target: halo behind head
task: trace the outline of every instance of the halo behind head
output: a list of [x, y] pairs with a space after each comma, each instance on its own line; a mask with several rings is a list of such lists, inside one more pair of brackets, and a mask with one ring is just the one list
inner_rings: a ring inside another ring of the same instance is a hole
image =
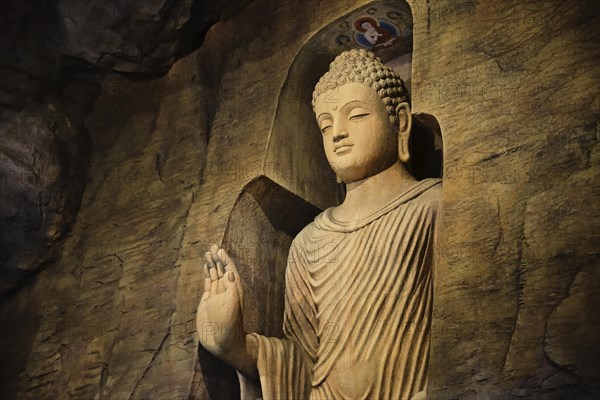
[[371, 24], [371, 26], [375, 27], [379, 25], [376, 19], [375, 19], [371, 17], [365, 17], [367, 16], [359, 18], [354, 22], [354, 29], [362, 33], [366, 31], [362, 26], [363, 22], [367, 22]]

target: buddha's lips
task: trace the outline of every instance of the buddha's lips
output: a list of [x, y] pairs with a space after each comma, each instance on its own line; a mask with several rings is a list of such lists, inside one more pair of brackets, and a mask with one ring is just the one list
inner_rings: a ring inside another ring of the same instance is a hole
[[339, 149], [340, 150], [344, 150], [353, 147], [353, 144], [345, 143], [341, 143], [343, 144], [336, 145], [334, 148], [334, 152], [337, 153]]

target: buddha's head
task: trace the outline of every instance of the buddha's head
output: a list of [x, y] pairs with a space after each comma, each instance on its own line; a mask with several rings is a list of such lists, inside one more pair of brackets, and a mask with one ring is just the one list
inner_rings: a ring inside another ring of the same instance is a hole
[[351, 183], [377, 174], [390, 167], [399, 160], [406, 164], [410, 161], [409, 142], [412, 120], [408, 93], [403, 81], [397, 73], [385, 65], [371, 53], [364, 50], [350, 50], [339, 55], [330, 65], [329, 71], [322, 76], [314, 90], [312, 103], [323, 138], [324, 149], [329, 163], [340, 180], [346, 183]]

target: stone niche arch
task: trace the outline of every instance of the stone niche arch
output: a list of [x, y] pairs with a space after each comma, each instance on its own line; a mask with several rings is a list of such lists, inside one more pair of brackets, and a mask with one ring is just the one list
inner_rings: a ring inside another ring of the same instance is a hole
[[[267, 335], [280, 336], [283, 311], [284, 276], [288, 251], [294, 237], [323, 209], [339, 204], [343, 198], [343, 186], [338, 184], [324, 154], [321, 134], [317, 126], [311, 104], [313, 88], [318, 80], [327, 70], [331, 61], [342, 51], [360, 47], [355, 41], [348, 45], [339, 43], [339, 35], [354, 33], [353, 21], [367, 17], [394, 24], [400, 35], [396, 44], [375, 53], [387, 64], [399, 72], [410, 90], [412, 70], [412, 16], [410, 6], [404, 1], [375, 1], [360, 7], [333, 21], [313, 35], [300, 49], [289, 68], [286, 80], [281, 88], [263, 163], [262, 175], [246, 184], [235, 202], [229, 217], [222, 244], [241, 264], [240, 271], [250, 293], [258, 292], [265, 294], [259, 299], [248, 296], [245, 313], [250, 314], [248, 329]], [[418, 179], [441, 176], [441, 135], [436, 118], [428, 114], [416, 114], [411, 146], [417, 152], [415, 170]], [[265, 278], [268, 285], [256, 282], [259, 275]]]
[[[269, 139], [264, 163], [266, 175], [274, 182], [321, 208], [337, 205], [343, 198], [343, 188], [335, 182], [335, 176], [327, 163], [323, 149], [321, 135], [317, 126], [311, 104], [313, 88], [318, 80], [327, 70], [331, 61], [342, 51], [361, 47], [356, 38], [357, 32], [353, 25], [358, 20], [369, 17], [378, 21], [382, 26], [395, 28], [399, 37], [391, 46], [373, 51], [382, 61], [400, 73], [410, 92], [412, 80], [412, 12], [407, 2], [401, 1], [375, 1], [360, 7], [335, 20], [316, 33], [302, 46], [289, 69], [287, 78], [279, 94], [277, 107]], [[419, 179], [442, 176], [442, 136], [436, 119], [432, 115], [420, 113], [415, 115], [411, 147], [415, 157], [414, 174]], [[339, 39], [344, 37], [349, 38], [350, 42]]]
[[[321, 210], [264, 176], [259, 176], [244, 186], [236, 200], [228, 219], [221, 245], [235, 261], [241, 278], [244, 296], [243, 302], [244, 324], [247, 332], [257, 332], [266, 336], [283, 337], [282, 331], [284, 307], [285, 271], [289, 249], [294, 238], [304, 226], [308, 225]], [[211, 399], [237, 399], [240, 392], [236, 373], [200, 347], [199, 360], [204, 382]], [[214, 329], [206, 334], [217, 333], [223, 327], [210, 327]]]
[[[311, 102], [313, 88], [318, 80], [327, 70], [331, 61], [342, 51], [361, 47], [352, 24], [360, 18], [373, 18], [388, 27], [396, 26], [398, 38], [393, 45], [375, 52], [377, 56], [400, 73], [410, 91], [412, 76], [412, 13], [408, 4], [403, 1], [377, 1], [366, 4], [333, 21], [311, 36], [298, 52], [288, 70], [287, 76], [277, 96], [277, 104], [263, 160], [261, 175], [253, 179], [243, 187], [230, 212], [221, 244], [237, 263], [244, 290], [244, 314], [246, 331], [271, 336], [282, 337], [282, 320], [284, 308], [285, 273], [287, 257], [293, 238], [324, 209], [341, 203], [344, 193], [343, 186], [338, 184], [324, 154], [321, 134], [316, 124]], [[442, 141], [439, 126], [433, 116], [426, 114], [415, 115], [412, 149], [417, 154], [414, 174], [420, 179], [441, 176]], [[201, 349], [200, 366], [206, 388], [211, 398], [237, 398], [239, 386], [234, 372]]]

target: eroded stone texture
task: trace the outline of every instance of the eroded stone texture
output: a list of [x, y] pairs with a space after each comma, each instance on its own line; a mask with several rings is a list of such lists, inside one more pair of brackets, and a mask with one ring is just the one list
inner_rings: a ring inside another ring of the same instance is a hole
[[120, 0], [109, 2], [103, 2], [95, 0], [83, 2], [74, 0], [59, 0], [56, 4], [56, 14], [60, 35], [61, 51], [65, 56], [80, 58], [99, 67], [128, 72], [162, 72], [171, 65], [177, 55], [182, 53], [179, 33], [190, 19], [192, 0], [179, 1], [165, 0], [143, 1]]
[[[36, 282], [14, 294], [10, 301], [20, 313], [13, 314], [10, 307], [2, 307], [3, 321], [11, 321], [10, 330], [3, 332], [3, 361], [21, 367], [3, 371], [2, 397], [37, 398], [60, 398], [60, 392], [79, 398], [168, 398], [176, 381], [164, 378], [163, 368], [172, 368], [177, 361], [165, 345], [170, 337], [191, 328], [184, 322], [172, 319], [179, 269], [176, 265], [187, 214], [203, 167], [207, 133], [204, 109], [205, 93], [202, 86], [194, 83], [197, 63], [193, 56], [177, 66], [163, 79], [146, 83], [134, 83], [112, 75], [104, 80], [103, 91], [86, 123], [93, 141], [95, 151], [91, 161], [89, 180], [77, 220], [60, 259], [53, 267], [39, 274]], [[23, 340], [17, 338], [24, 330], [27, 334]]]
[[42, 86], [53, 80], [58, 72], [61, 55], [59, 45], [54, 39], [57, 34], [57, 29], [53, 15], [54, 6], [53, 2], [42, 2], [31, 0], [11, 1], [3, 3], [0, 18], [0, 43], [2, 50], [0, 54], [0, 105], [18, 109], [30, 104], [34, 98], [42, 92]]
[[[2, 246], [2, 292], [19, 284], [19, 278], [40, 267], [60, 249], [55, 248], [64, 232], [69, 230], [81, 199], [84, 182], [84, 173], [88, 163], [87, 133], [83, 122], [97, 93], [94, 87], [102, 70], [126, 72], [138, 79], [147, 75], [155, 78], [167, 71], [175, 60], [200, 46], [208, 27], [245, 1], [232, 2], [226, 5], [214, 2], [160, 0], [149, 2], [126, 0], [106, 2], [98, 0], [83, 1], [71, 0], [12, 0], [4, 3], [0, 15], [0, 101], [2, 124], [1, 128], [3, 153], [2, 174], [3, 183]], [[132, 87], [120, 82], [120, 89], [109, 78], [104, 90], [111, 95], [120, 90], [131, 91]], [[22, 202], [21, 215], [15, 215], [15, 204]], [[30, 179], [33, 170], [40, 175], [35, 183]], [[33, 156], [37, 164], [31, 167]], [[25, 134], [14, 134], [15, 130]]]
[[[412, 90], [414, 112], [434, 115], [444, 136], [445, 176], [438, 256], [443, 257], [436, 275], [429, 388], [432, 399], [595, 398], [598, 365], [594, 339], [598, 328], [597, 220], [598, 110], [598, 11], [595, 1], [414, 1], [410, 2], [414, 17], [414, 40]], [[280, 89], [287, 81], [288, 71], [302, 47], [319, 30], [365, 2], [257, 2], [230, 14], [208, 32], [203, 49], [179, 62], [167, 76], [154, 82], [136, 83], [109, 74], [103, 82], [103, 93], [88, 123], [95, 149], [82, 210], [60, 261], [29, 286], [3, 300], [0, 311], [3, 329], [2, 398], [219, 398], [214, 385], [227, 387], [236, 377], [222, 373], [218, 364], [199, 364], [194, 314], [202, 292], [202, 276], [197, 269], [207, 244], [227, 238], [228, 225], [239, 223], [231, 212], [248, 182], [281, 160], [267, 151]], [[287, 187], [297, 194], [310, 193], [310, 187], [294, 181]], [[275, 180], [285, 187], [287, 175], [278, 171]]]
[[0, 148], [0, 249], [0, 293], [10, 289], [22, 278], [32, 273], [41, 265], [57, 257], [59, 248], [54, 247], [62, 238], [71, 224], [79, 207], [87, 164], [86, 156], [89, 150], [83, 132], [65, 114], [64, 105], [49, 102], [46, 107], [33, 105], [19, 112], [6, 111], [0, 126], [2, 144]]
[[62, 71], [70, 67], [88, 68], [92, 66], [117, 71], [150, 74], [164, 74], [175, 60], [200, 46], [206, 30], [220, 18], [246, 2], [242, 0], [228, 3], [185, 0], [155, 0], [151, 1], [119, 0], [106, 2], [99, 0], [52, 0], [48, 1], [28, 0], [11, 0], [4, 3], [0, 19], [0, 41], [3, 50], [0, 54], [0, 104], [20, 109], [45, 90], [45, 85], [54, 82]]
[[[415, 15], [415, 51], [413, 55], [413, 97], [416, 108], [436, 115], [444, 135], [445, 152], [444, 215], [440, 237], [444, 260], [437, 273], [431, 387], [433, 398], [479, 399], [484, 398], [594, 398], [598, 395], [597, 380], [588, 366], [599, 364], [591, 337], [599, 330], [596, 315], [586, 304], [598, 303], [597, 276], [592, 265], [598, 265], [597, 201], [598, 161], [598, 69], [595, 65], [600, 55], [596, 43], [600, 37], [598, 8], [594, 2], [439, 2], [420, 8], [423, 13]], [[583, 276], [595, 283], [582, 284]]]

